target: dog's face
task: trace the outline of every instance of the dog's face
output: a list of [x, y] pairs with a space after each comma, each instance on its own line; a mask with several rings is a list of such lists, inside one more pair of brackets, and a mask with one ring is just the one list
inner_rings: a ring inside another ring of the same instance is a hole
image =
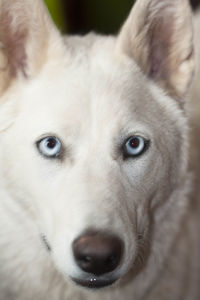
[[[28, 217], [33, 219], [41, 235], [45, 236], [45, 240], [57, 267], [64, 275], [87, 287], [102, 287], [112, 283], [126, 274], [130, 268], [135, 268], [136, 272], [140, 270], [141, 246], [154, 235], [154, 221], [161, 206], [165, 206], [167, 200], [180, 181], [185, 171], [186, 165], [185, 119], [181, 102], [190, 81], [193, 69], [190, 18], [187, 1], [177, 1], [176, 5], [170, 0], [163, 6], [157, 1], [142, 0], [137, 3], [118, 38], [105, 38], [90, 35], [84, 38], [71, 38], [64, 42], [51, 24], [43, 7], [39, 1], [16, 1], [21, 7], [20, 11], [10, 1], [6, 0], [3, 6], [4, 23], [9, 28], [7, 36], [2, 41], [4, 48], [18, 46], [15, 52], [2, 53], [2, 63], [8, 60], [2, 82], [1, 127], [1, 148], [2, 176], [9, 194], [27, 211]], [[38, 26], [33, 26], [31, 21], [21, 17], [27, 14], [26, 5], [33, 5], [33, 24], [37, 19]], [[20, 17], [14, 23], [18, 37], [17, 41], [13, 38], [12, 15]], [[165, 35], [164, 41], [157, 26]], [[174, 12], [173, 22], [169, 17]], [[178, 33], [180, 39], [173, 40]], [[39, 7], [41, 20], [37, 15]]]

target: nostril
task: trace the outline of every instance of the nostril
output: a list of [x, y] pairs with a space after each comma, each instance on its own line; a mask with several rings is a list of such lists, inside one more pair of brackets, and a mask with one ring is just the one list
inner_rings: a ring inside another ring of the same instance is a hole
[[113, 255], [109, 256], [106, 260], [106, 264], [108, 264], [108, 266], [118, 265], [117, 264], [117, 257]]
[[84, 263], [89, 263], [93, 260], [92, 259], [90, 256], [87, 256], [82, 258], [83, 260], [84, 261], [86, 262]]
[[88, 256], [79, 255], [81, 256], [79, 256], [77, 252], [76, 257], [76, 259], [78, 263], [79, 266], [81, 266], [81, 268], [85, 269], [89, 269], [92, 263], [93, 263], [92, 261], [92, 257]]
[[76, 262], [79, 267], [85, 272], [90, 273], [96, 275], [102, 275], [106, 273], [110, 272], [116, 269], [120, 262], [123, 252], [123, 244], [119, 238], [101, 233], [89, 233], [82, 236], [75, 240], [73, 244], [73, 251]]

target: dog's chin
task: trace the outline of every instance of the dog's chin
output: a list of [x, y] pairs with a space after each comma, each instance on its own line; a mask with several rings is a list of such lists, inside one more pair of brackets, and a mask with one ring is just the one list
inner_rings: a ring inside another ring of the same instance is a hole
[[77, 285], [84, 288], [94, 290], [96, 289], [100, 289], [108, 287], [114, 284], [117, 280], [117, 278], [115, 279], [105, 279], [107, 280], [100, 279], [93, 277], [85, 279], [80, 279], [72, 277], [72, 281]]

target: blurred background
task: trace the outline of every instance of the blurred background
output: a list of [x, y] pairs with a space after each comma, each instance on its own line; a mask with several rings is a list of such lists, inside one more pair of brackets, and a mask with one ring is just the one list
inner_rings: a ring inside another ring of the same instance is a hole
[[[96, 31], [96, 32], [109, 34], [110, 33], [116, 33], [125, 19], [129, 12], [132, 6], [135, 1], [133, 0], [45, 0], [45, 1], [54, 20], [57, 25], [63, 33], [80, 34], [84, 34], [90, 31]], [[194, 10], [196, 9], [200, 3], [200, 0], [190, 0]]]

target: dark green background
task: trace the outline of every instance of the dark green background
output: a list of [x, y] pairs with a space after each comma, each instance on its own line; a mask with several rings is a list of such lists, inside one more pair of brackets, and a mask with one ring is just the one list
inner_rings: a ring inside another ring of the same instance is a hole
[[[44, 0], [46, 3], [53, 18], [58, 26], [63, 32], [76, 33], [86, 33], [92, 30], [102, 33], [114, 33], [118, 31], [121, 25], [125, 19], [134, 3], [134, 0]], [[200, 3], [200, 0], [190, 0], [194, 8]]]

